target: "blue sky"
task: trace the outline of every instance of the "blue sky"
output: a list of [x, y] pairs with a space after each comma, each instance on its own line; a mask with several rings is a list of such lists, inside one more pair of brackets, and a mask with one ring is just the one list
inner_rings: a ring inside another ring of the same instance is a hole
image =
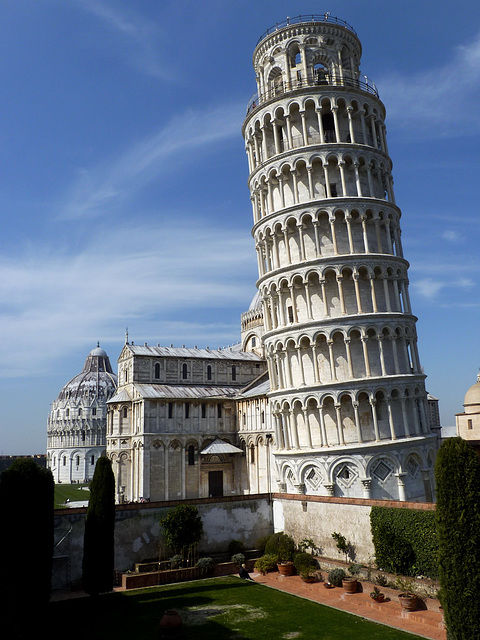
[[81, 371], [87, 353], [99, 342], [109, 355], [115, 370], [127, 326], [130, 339], [138, 343], [219, 347], [239, 342], [239, 320], [254, 294], [257, 264], [251, 232], [252, 215], [247, 183], [247, 165], [241, 128], [248, 100], [256, 89], [251, 59], [259, 35], [288, 16], [329, 11], [354, 27], [363, 44], [362, 70], [376, 85], [387, 110], [387, 137], [394, 168], [396, 202], [401, 209], [404, 253], [411, 264], [409, 275], [413, 312], [418, 316], [419, 350], [429, 392], [439, 398], [443, 425], [451, 425], [480, 366], [480, 344], [476, 336], [480, 322], [479, 204], [480, 82], [480, 18], [476, 1], [440, 2], [431, 0], [332, 0], [327, 4], [278, 0], [3, 0], [0, 6], [0, 213], [3, 231], [0, 243], [0, 400], [0, 454], [42, 453], [46, 447], [46, 422], [50, 405], [65, 382]]

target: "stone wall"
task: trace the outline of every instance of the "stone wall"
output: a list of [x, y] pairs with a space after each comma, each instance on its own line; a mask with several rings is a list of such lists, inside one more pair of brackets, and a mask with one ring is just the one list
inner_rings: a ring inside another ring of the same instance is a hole
[[274, 532], [283, 531], [292, 536], [297, 544], [304, 538], [312, 539], [319, 549], [318, 553], [325, 557], [344, 560], [344, 556], [339, 555], [331, 533], [339, 532], [351, 543], [355, 552], [355, 561], [366, 564], [374, 560], [374, 549], [371, 536], [370, 517], [371, 507], [375, 505], [386, 507], [428, 510], [435, 510], [435, 505], [431, 503], [419, 503], [365, 499], [312, 496], [304, 496], [296, 494], [273, 494]]
[[[199, 546], [200, 555], [206, 556], [227, 551], [228, 543], [234, 539], [242, 540], [247, 548], [253, 548], [257, 539], [273, 532], [272, 505], [269, 494], [210, 499], [198, 499], [187, 502], [197, 506], [204, 525], [204, 534]], [[170, 502], [118, 505], [116, 509], [115, 538], [115, 570], [120, 571], [133, 570], [136, 563], [151, 559], [158, 559], [161, 528], [159, 522], [169, 509], [184, 501], [168, 501]], [[52, 584], [54, 589], [76, 588], [81, 584], [84, 531], [86, 508], [55, 510], [55, 553]]]
[[[198, 507], [204, 526], [204, 535], [199, 545], [199, 555], [207, 556], [225, 553], [229, 542], [234, 539], [242, 540], [247, 548], [253, 549], [258, 539], [273, 532], [284, 531], [293, 537], [297, 544], [304, 538], [312, 539], [317, 546], [319, 555], [336, 560], [345, 560], [338, 553], [332, 533], [339, 532], [352, 544], [357, 562], [366, 564], [373, 561], [374, 551], [371, 537], [370, 512], [373, 505], [388, 507], [428, 510], [435, 510], [435, 505], [431, 503], [415, 503], [368, 499], [312, 496], [278, 493], [216, 498], [195, 499], [187, 502]], [[121, 505], [116, 507], [115, 546], [115, 569], [121, 572], [134, 569], [136, 563], [158, 559], [161, 529], [159, 522], [169, 509], [184, 502], [179, 500], [169, 502]], [[80, 585], [83, 550], [83, 539], [86, 508], [59, 510], [55, 511], [55, 539], [56, 545], [53, 578], [53, 586], [57, 589], [66, 588], [67, 583], [74, 587]]]

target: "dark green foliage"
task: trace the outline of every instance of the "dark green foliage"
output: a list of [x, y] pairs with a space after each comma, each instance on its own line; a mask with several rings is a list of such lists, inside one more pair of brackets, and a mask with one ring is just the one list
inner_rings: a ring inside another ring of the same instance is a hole
[[[14, 583], [18, 579], [18, 587], [23, 584], [27, 575], [34, 594], [44, 601], [49, 601], [51, 586], [51, 572], [53, 549], [53, 507], [54, 483], [51, 471], [37, 465], [33, 459], [24, 458], [16, 460], [7, 470], [2, 472], [0, 480], [0, 498], [4, 517], [1, 530], [2, 569], [9, 577], [7, 581], [9, 592], [16, 588]], [[35, 571], [30, 571], [33, 564]]]
[[302, 576], [307, 575], [314, 573], [317, 568], [317, 562], [314, 557], [310, 554], [305, 552], [301, 552], [294, 555], [294, 565], [296, 570], [298, 574]]
[[111, 591], [113, 587], [114, 561], [115, 496], [115, 481], [111, 461], [103, 455], [97, 461], [93, 478], [90, 484], [90, 497], [85, 524], [83, 564], [83, 585], [85, 592], [92, 596]]
[[267, 542], [271, 536], [272, 535], [267, 535], [258, 539], [255, 544], [257, 549], [260, 553], [260, 555], [263, 555], [265, 551], [265, 547]]
[[476, 454], [469, 444], [460, 438], [453, 438], [444, 442], [438, 452], [435, 469], [437, 492], [437, 504], [436, 517], [438, 536], [439, 577], [441, 586], [440, 597], [444, 611], [448, 640], [469, 640], [480, 637], [480, 485], [480, 464]]
[[337, 587], [342, 586], [342, 581], [346, 576], [346, 574], [344, 570], [340, 568], [333, 568], [328, 574], [328, 581], [332, 584]]
[[438, 575], [438, 566], [437, 557], [438, 547], [434, 512], [399, 508], [378, 507], [374, 506], [371, 510], [370, 520], [377, 567], [385, 571], [409, 576], [422, 575], [435, 579]]
[[228, 546], [228, 552], [230, 556], [241, 553], [245, 553], [245, 546], [243, 542], [239, 540], [231, 540]]
[[[4, 578], [0, 582], [0, 602], [3, 613], [2, 620], [2, 633], [7, 637], [14, 637], [15, 632], [29, 623], [33, 623], [31, 616], [39, 615], [40, 610], [48, 603], [51, 592], [52, 561], [54, 542], [54, 483], [51, 471], [37, 465], [32, 458], [17, 459], [10, 467], [2, 472], [0, 479], [0, 503], [2, 507], [2, 523], [0, 527], [0, 547], [2, 554], [2, 570]], [[23, 610], [25, 603], [25, 590], [28, 586], [28, 617], [17, 612], [19, 607]]]
[[174, 552], [180, 554], [185, 557], [188, 553], [191, 547], [199, 542], [203, 533], [203, 523], [196, 507], [192, 505], [181, 504], [168, 511], [167, 515], [159, 522], [163, 528], [163, 535], [166, 545], [174, 550]]
[[270, 555], [276, 555], [279, 561], [292, 561], [295, 550], [295, 544], [293, 538], [282, 532], [271, 535], [265, 546], [265, 554]]

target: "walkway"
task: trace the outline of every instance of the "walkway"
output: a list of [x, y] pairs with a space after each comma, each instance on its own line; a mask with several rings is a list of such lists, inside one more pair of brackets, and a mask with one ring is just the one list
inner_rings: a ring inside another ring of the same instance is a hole
[[446, 632], [443, 622], [443, 615], [436, 600], [428, 599], [429, 608], [413, 612], [405, 612], [398, 601], [398, 591], [385, 587], [381, 589], [387, 599], [382, 603], [375, 603], [368, 594], [373, 590], [373, 585], [363, 581], [361, 583], [363, 591], [350, 595], [346, 594], [342, 588], [325, 589], [322, 582], [312, 584], [304, 583], [299, 576], [283, 576], [276, 572], [270, 572], [264, 575], [251, 572], [251, 577], [258, 583], [338, 609], [399, 629], [406, 631], [431, 640], [446, 640]]

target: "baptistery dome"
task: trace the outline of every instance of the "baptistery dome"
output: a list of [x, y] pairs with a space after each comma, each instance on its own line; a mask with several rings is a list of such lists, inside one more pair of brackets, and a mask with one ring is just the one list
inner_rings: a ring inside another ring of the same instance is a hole
[[117, 385], [117, 377], [113, 372], [107, 353], [98, 345], [87, 356], [82, 372], [65, 384], [52, 405], [47, 424], [47, 463], [53, 474], [55, 481], [68, 483], [87, 482], [92, 478], [97, 459], [104, 453], [106, 446], [106, 402], [115, 392]]

